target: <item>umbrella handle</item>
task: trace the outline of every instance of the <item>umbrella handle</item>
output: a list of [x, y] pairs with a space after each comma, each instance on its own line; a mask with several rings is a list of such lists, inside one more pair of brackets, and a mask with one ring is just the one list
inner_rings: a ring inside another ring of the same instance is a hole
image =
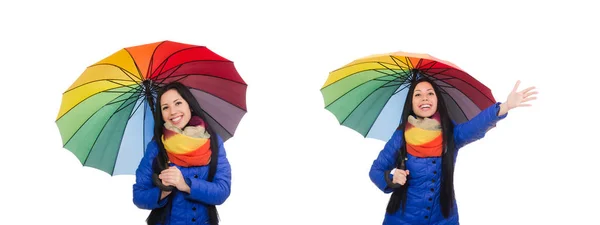
[[169, 186], [167, 186], [163, 185], [161, 180], [159, 179], [157, 174], [155, 172], [153, 175], [153, 182], [155, 186], [156, 186], [163, 191], [171, 191], [175, 189], [175, 187], [171, 185]]

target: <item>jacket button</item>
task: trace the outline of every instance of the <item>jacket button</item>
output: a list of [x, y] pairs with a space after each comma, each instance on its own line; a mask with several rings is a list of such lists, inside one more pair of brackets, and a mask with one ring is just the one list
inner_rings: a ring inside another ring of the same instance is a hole
[[434, 179], [430, 180], [433, 182], [431, 183], [435, 183], [435, 180]]
[[195, 211], [196, 209], [196, 207], [194, 207], [191, 209]]
[[198, 175], [194, 175], [194, 178], [198, 178]]
[[432, 172], [435, 174], [437, 174], [437, 171]]
[[428, 216], [423, 217], [426, 219], [428, 219]]
[[428, 207], [427, 206], [427, 210], [430, 210], [432, 208]]
[[195, 222], [197, 220], [194, 218], [192, 218], [192, 222]]
[[431, 162], [434, 164], [436, 164], [436, 161], [434, 160]]
[[434, 188], [431, 188], [430, 191], [433, 192], [434, 192]]
[[430, 201], [432, 201], [432, 198], [427, 199]]

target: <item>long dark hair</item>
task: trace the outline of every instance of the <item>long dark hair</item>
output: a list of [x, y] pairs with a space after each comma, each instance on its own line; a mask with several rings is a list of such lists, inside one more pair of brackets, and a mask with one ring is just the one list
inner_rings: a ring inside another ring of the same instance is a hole
[[[402, 121], [397, 129], [404, 129], [410, 115], [416, 116], [412, 109], [412, 100], [415, 87], [422, 82], [427, 82], [431, 84], [438, 99], [437, 109], [439, 113], [441, 122], [443, 140], [442, 163], [442, 168], [440, 202], [442, 212], [444, 217], [447, 218], [453, 205], [454, 197], [453, 179], [454, 173], [454, 162], [455, 146], [453, 136], [453, 132], [454, 126], [450, 118], [441, 92], [438, 86], [429, 78], [422, 76], [417, 79], [413, 78], [406, 99], [401, 117]], [[406, 183], [400, 187], [394, 190], [390, 198], [387, 208], [387, 213], [393, 214], [402, 206], [403, 211], [405, 208], [407, 195], [408, 179]], [[400, 168], [399, 167], [407, 153], [405, 141], [398, 151], [398, 156], [396, 162], [396, 168]], [[413, 73], [413, 77], [417, 75]]]
[[[188, 88], [179, 82], [172, 82], [162, 87], [158, 92], [156, 106], [155, 104], [154, 119], [155, 123], [154, 128], [154, 136], [153, 140], [157, 143], [159, 149], [158, 153], [153, 162], [154, 184], [164, 191], [173, 190], [173, 187], [165, 187], [157, 176], [163, 170], [168, 168], [168, 157], [161, 138], [163, 134], [164, 121], [162, 117], [160, 102], [160, 98], [165, 92], [173, 89], [176, 90], [189, 105], [193, 116], [198, 116], [205, 121], [207, 121], [204, 112], [195, 98]], [[210, 135], [211, 159], [209, 165], [208, 181], [211, 182], [215, 175], [217, 169], [219, 148], [217, 135], [210, 126], [206, 123], [206, 130]], [[169, 217], [172, 206], [172, 194], [167, 197], [168, 199], [166, 204], [164, 207], [153, 209], [146, 220], [149, 225], [154, 225], [158, 223], [164, 223]], [[218, 213], [215, 205], [206, 205], [208, 210], [209, 220], [211, 225], [218, 225]]]

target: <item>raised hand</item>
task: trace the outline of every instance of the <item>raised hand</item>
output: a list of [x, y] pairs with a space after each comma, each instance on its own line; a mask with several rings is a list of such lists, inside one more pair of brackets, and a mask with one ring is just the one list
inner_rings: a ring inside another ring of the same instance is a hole
[[506, 114], [510, 110], [519, 107], [527, 107], [532, 105], [528, 102], [537, 99], [536, 94], [538, 94], [534, 86], [525, 89], [521, 91], [518, 91], [518, 88], [521, 82], [522, 81], [517, 81], [513, 89], [509, 94], [505, 102], [501, 104], [501, 108], [499, 114], [500, 115]]

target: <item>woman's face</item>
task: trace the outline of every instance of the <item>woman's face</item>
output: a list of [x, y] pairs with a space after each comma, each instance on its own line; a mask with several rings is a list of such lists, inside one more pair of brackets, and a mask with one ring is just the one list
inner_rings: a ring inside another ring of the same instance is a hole
[[182, 129], [187, 125], [191, 118], [191, 111], [188, 103], [181, 96], [175, 89], [172, 89], [167, 91], [162, 95], [160, 100], [162, 117], [164, 121], [172, 123], [175, 126]]
[[424, 81], [417, 84], [414, 90], [412, 98], [412, 108], [414, 113], [419, 117], [423, 118], [432, 116], [437, 110], [438, 99], [432, 86], [429, 82]]

